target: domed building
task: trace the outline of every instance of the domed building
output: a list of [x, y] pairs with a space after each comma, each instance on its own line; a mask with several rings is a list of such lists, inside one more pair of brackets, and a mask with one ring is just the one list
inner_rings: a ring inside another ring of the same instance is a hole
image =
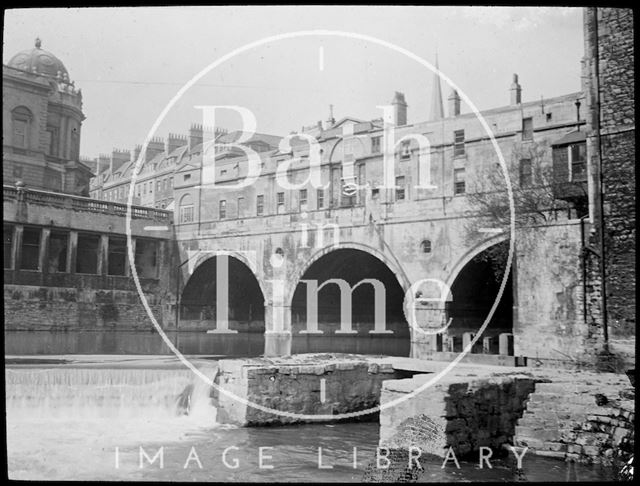
[[82, 195], [89, 195], [89, 181], [92, 175], [92, 167], [80, 161], [79, 154], [82, 121], [86, 118], [82, 112], [82, 94], [70, 78], [69, 73], [63, 62], [53, 54], [43, 49], [41, 39], [36, 39], [34, 47], [15, 54], [3, 68], [3, 177], [6, 184], [14, 184], [20, 180], [28, 188]]

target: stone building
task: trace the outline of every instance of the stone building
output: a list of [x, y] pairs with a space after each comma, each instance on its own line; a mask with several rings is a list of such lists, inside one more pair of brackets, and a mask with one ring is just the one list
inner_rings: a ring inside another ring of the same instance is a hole
[[13, 56], [3, 68], [3, 181], [10, 184], [21, 181], [31, 188], [82, 195], [89, 195], [89, 180], [92, 175], [92, 168], [81, 161], [79, 156], [81, 127], [84, 116], [82, 112], [82, 91], [76, 88], [64, 64], [55, 56], [41, 47], [41, 41], [37, 38], [34, 48], [22, 51]]
[[[26, 349], [26, 355], [43, 346], [33, 333], [20, 331], [79, 331], [59, 334], [58, 342], [64, 341], [64, 352], [83, 352], [80, 344], [93, 341], [91, 351], [99, 353], [117, 349], [114, 340], [100, 331], [119, 329], [151, 329], [131, 276], [125, 224], [126, 205], [87, 198], [93, 168], [91, 162], [79, 159], [82, 114], [82, 95], [69, 78], [67, 69], [54, 55], [42, 49], [39, 39], [34, 48], [16, 54], [3, 69], [3, 177], [4, 321], [6, 350]], [[163, 303], [173, 301], [171, 274], [173, 251], [172, 213], [133, 205], [130, 229], [133, 259], [143, 289], [151, 295], [150, 303], [163, 325]], [[157, 227], [152, 233], [148, 227]]]
[[[206, 128], [199, 124], [193, 124], [186, 136], [170, 133], [165, 140], [157, 136], [150, 140], [142, 157], [140, 169], [136, 177], [133, 200], [134, 204], [162, 209], [173, 208], [173, 193], [174, 173], [190, 160], [199, 155], [202, 150], [204, 138], [211, 136]], [[141, 154], [142, 146], [136, 146], [133, 151], [114, 149], [111, 155], [101, 155], [92, 162], [97, 168], [95, 177], [91, 179], [90, 197], [107, 201], [126, 203], [132, 178], [132, 173]], [[274, 149], [280, 138], [264, 134], [255, 134], [246, 144], [258, 151]], [[239, 132], [229, 133], [225, 129], [217, 128], [214, 138], [220, 143], [230, 143], [237, 139]]]
[[[604, 295], [601, 319], [605, 319], [605, 328], [611, 351], [620, 353], [629, 360], [634, 361], [635, 346], [636, 302], [635, 295], [636, 279], [635, 266], [636, 230], [635, 198], [636, 194], [635, 175], [635, 81], [633, 13], [631, 9], [589, 7], [584, 12], [585, 55], [583, 63], [583, 75], [587, 114], [587, 125], [586, 129], [590, 172], [589, 179], [590, 216], [596, 224], [592, 240], [597, 254], [591, 257], [593, 272], [598, 278], [597, 292], [599, 297]], [[604, 253], [604, 260], [598, 257]], [[604, 273], [604, 286], [601, 278]]]

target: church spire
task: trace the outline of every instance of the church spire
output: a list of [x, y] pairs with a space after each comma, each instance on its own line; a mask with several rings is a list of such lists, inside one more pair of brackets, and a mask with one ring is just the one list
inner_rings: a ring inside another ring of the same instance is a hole
[[[443, 102], [441, 88], [440, 80], [440, 76], [436, 73], [434, 73], [432, 88], [432, 92], [429, 116], [428, 121], [433, 121], [438, 120], [444, 118]], [[436, 52], [436, 58], [435, 63], [436, 69], [439, 69], [437, 51]]]

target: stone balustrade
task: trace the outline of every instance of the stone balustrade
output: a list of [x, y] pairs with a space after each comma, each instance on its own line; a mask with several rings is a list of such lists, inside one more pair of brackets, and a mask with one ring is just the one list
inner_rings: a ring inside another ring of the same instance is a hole
[[[33, 204], [38, 204], [82, 211], [98, 212], [102, 213], [126, 215], [128, 210], [128, 204], [118, 203], [65, 194], [3, 185], [3, 198], [5, 201], [10, 200], [15, 200], [22, 201]], [[131, 205], [131, 218], [143, 218], [170, 223], [172, 219], [173, 212], [159, 209]]]

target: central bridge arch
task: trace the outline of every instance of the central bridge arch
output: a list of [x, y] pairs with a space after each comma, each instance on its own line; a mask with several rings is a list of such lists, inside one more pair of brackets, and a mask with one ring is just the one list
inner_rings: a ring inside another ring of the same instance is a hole
[[410, 332], [404, 313], [404, 294], [408, 284], [401, 268], [379, 251], [358, 243], [342, 243], [321, 250], [312, 256], [306, 266], [300, 270], [290, 294], [292, 341], [292, 353], [319, 352], [337, 352], [410, 356]]

